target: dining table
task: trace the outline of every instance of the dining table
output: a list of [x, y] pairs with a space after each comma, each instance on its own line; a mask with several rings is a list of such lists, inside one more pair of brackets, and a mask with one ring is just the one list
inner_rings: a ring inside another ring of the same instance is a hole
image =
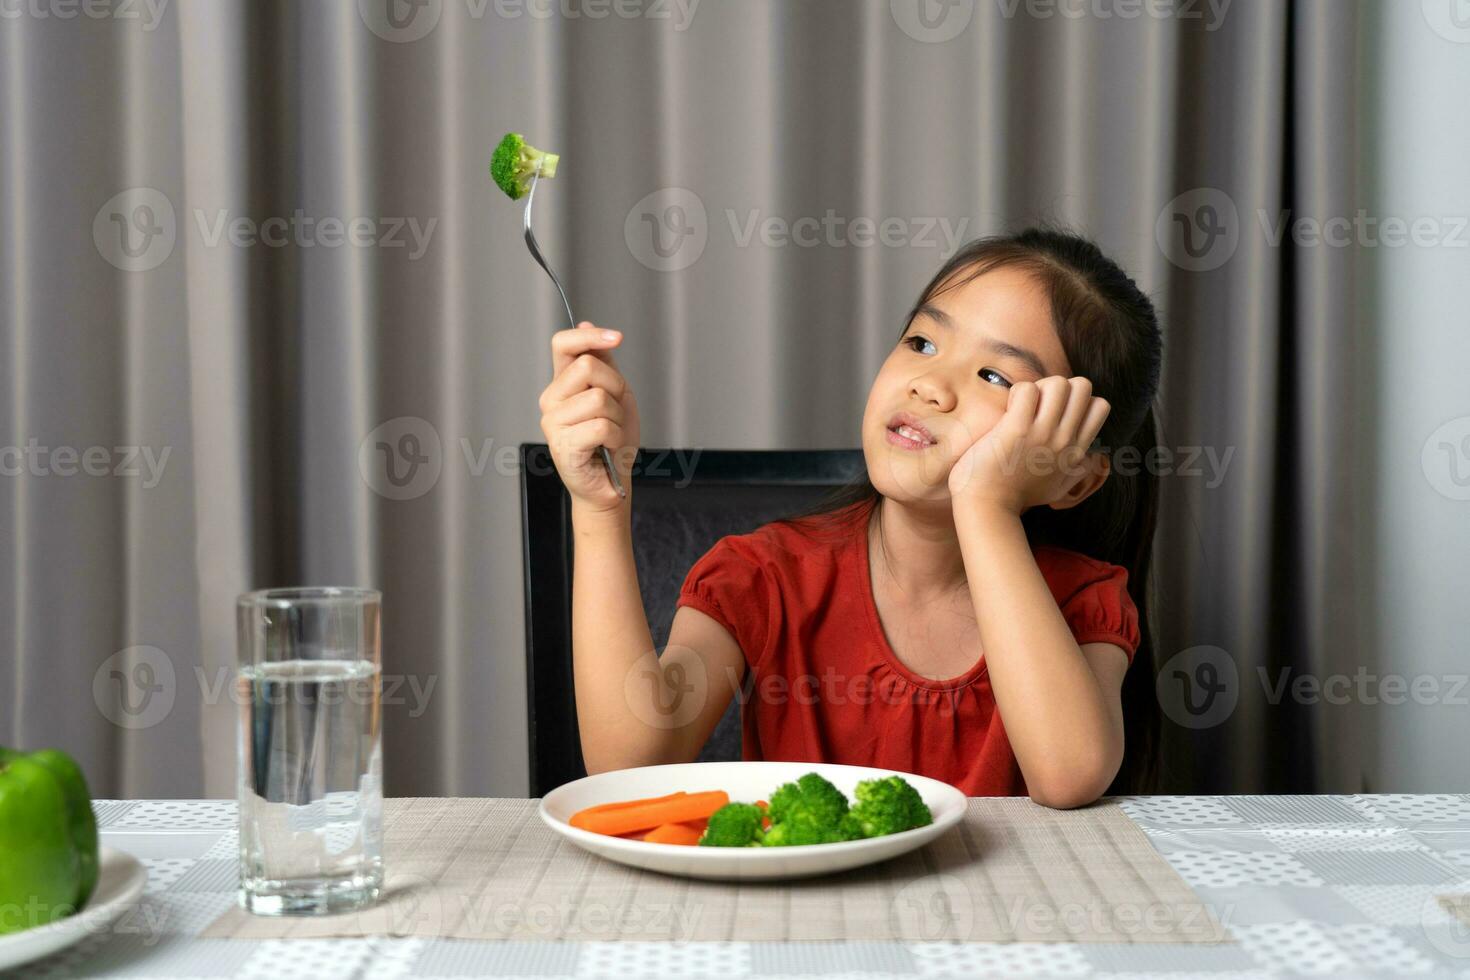
[[10, 972], [14, 977], [192, 977], [313, 978], [402, 977], [674, 978], [936, 976], [1178, 977], [1367, 976], [1470, 977], [1470, 794], [1354, 795], [1160, 796], [1110, 798], [1229, 933], [1228, 943], [874, 941], [862, 935], [835, 936], [823, 941], [599, 941], [493, 940], [393, 935], [346, 938], [220, 938], [202, 935], [238, 902], [238, 815], [234, 800], [94, 800], [102, 844], [137, 857], [147, 870], [147, 885], [138, 903], [117, 921], [66, 949]]

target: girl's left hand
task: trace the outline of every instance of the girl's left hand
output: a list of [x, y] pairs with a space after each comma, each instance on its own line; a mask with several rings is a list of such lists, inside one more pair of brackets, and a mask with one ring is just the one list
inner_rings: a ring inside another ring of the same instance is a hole
[[1030, 507], [1048, 505], [1061, 499], [1089, 471], [1083, 461], [1111, 409], [1106, 399], [1091, 395], [1091, 383], [1084, 377], [1051, 376], [1036, 382], [1023, 381], [1011, 386], [1006, 414], [959, 458], [949, 473], [948, 483], [954, 507], [979, 505], [998, 506], [1018, 516]]

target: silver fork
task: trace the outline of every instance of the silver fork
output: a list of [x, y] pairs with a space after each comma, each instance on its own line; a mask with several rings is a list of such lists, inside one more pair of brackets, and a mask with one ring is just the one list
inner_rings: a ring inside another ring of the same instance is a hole
[[[531, 218], [534, 195], [541, 169], [538, 165], [531, 182], [528, 194], [523, 223], [525, 241], [533, 257], [553, 281], [562, 299], [570, 327], [575, 329], [576, 323], [566, 293], [559, 279], [541, 254], [532, 230]], [[622, 499], [627, 495], [610, 453], [606, 446], [598, 446], [600, 455], [611, 482]]]

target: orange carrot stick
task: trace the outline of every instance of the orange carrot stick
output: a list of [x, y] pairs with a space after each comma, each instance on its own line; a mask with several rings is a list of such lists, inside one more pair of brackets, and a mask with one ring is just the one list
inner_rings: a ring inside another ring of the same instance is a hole
[[585, 808], [577, 812], [573, 819], [588, 814], [605, 812], [669, 801], [688, 795], [685, 791], [679, 791], [665, 796], [604, 803]]
[[696, 845], [702, 832], [687, 823], [670, 823], [661, 825], [650, 830], [643, 836], [643, 840], [649, 842], [682, 845]]
[[706, 818], [729, 801], [728, 793], [719, 790], [681, 794], [652, 802], [645, 802], [640, 805], [591, 811], [580, 811], [572, 816], [569, 822], [574, 827], [598, 833], [617, 835], [640, 829], [649, 830], [663, 824]]

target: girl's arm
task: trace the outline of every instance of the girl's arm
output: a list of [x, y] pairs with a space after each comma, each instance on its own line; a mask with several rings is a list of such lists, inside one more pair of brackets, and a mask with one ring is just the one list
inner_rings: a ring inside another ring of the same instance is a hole
[[718, 721], [743, 675], [744, 657], [734, 638], [716, 620], [688, 607], [677, 610], [663, 657], [654, 648], [640, 593], [631, 539], [631, 495], [620, 496], [606, 473], [596, 447], [608, 447], [627, 487], [640, 436], [636, 397], [617, 366], [613, 351], [622, 335], [585, 322], [552, 336], [554, 377], [539, 398], [542, 428], [562, 482], [572, 499], [574, 563], [572, 607], [573, 670], [576, 705], [585, 765], [589, 772], [642, 765], [693, 760]]
[[1034, 802], [1061, 808], [1084, 805], [1097, 799], [1108, 787], [1120, 767], [1125, 745], [1120, 690], [1129, 661], [1121, 647], [1106, 643], [1077, 644], [1035, 560], [1019, 516], [999, 507], [957, 507], [955, 517], [985, 660], [1004, 727]]
[[743, 676], [745, 661], [740, 646], [721, 624], [695, 609], [678, 608], [662, 658], [656, 654], [639, 589], [627, 506], [608, 512], [588, 512], [574, 505], [572, 512], [574, 555], [572, 614], [573, 670], [578, 721], [585, 764], [589, 773], [638, 766], [693, 761], [722, 716]]
[[1104, 792], [1120, 768], [1124, 747], [1121, 688], [1129, 660], [1120, 646], [1104, 643], [1077, 644], [1033, 556], [1020, 516], [1030, 506], [1074, 506], [1104, 482], [1111, 468], [1105, 458], [1087, 453], [1111, 409], [1105, 399], [1094, 397], [1087, 378], [1054, 376], [1011, 386], [1005, 415], [958, 460], [948, 476], [954, 517], [992, 687], [1007, 734], [1033, 801], [1055, 807], [1075, 807], [1094, 801]]

